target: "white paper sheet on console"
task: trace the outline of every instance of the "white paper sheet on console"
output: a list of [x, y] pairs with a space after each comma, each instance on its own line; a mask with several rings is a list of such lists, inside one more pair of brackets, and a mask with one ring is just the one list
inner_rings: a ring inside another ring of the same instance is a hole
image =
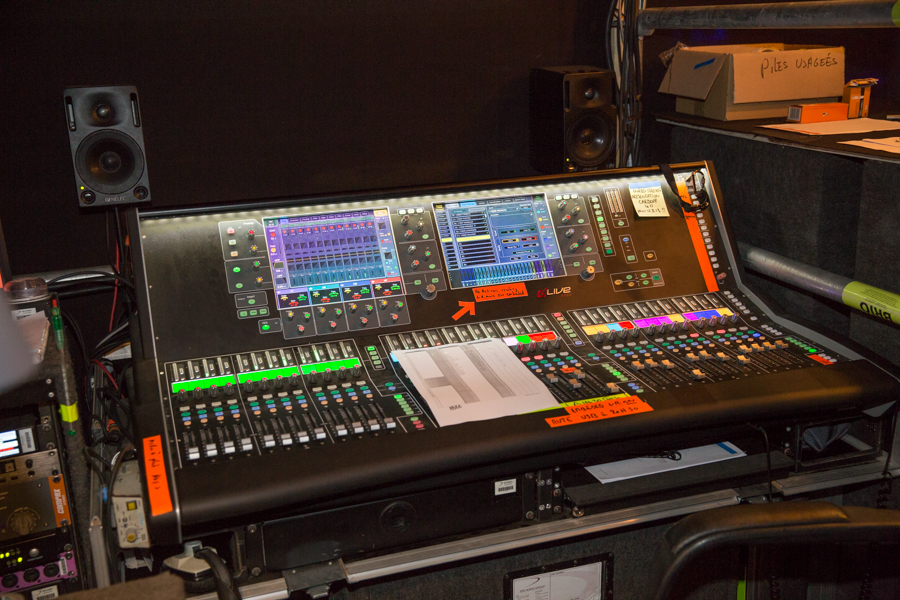
[[492, 338], [463, 343], [408, 350], [396, 351], [394, 355], [432, 411], [439, 425], [443, 426], [520, 414], [559, 406], [549, 391], [509, 349], [503, 341]]

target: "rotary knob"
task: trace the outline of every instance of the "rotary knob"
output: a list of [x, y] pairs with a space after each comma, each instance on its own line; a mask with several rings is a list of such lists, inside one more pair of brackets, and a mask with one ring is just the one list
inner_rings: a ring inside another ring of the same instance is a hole
[[570, 214], [566, 214], [561, 220], [561, 221], [562, 224], [566, 224], [570, 222], [571, 220], [571, 216]]
[[251, 229], [247, 233], [247, 237], [250, 241], [251, 240], [255, 238], [255, 231]]
[[32, 532], [40, 521], [40, 515], [32, 509], [27, 507], [15, 510], [10, 516], [7, 521], [7, 528], [12, 531], [16, 532], [17, 536], [23, 536]]
[[355, 313], [357, 311], [358, 307], [359, 306], [355, 303], [352, 303], [348, 305], [348, 308], [351, 313]]
[[410, 244], [407, 248], [406, 252], [410, 255], [414, 254], [417, 248], [415, 244]]
[[587, 281], [593, 278], [595, 274], [595, 270], [593, 266], [586, 266], [580, 273], [581, 279]]
[[420, 262], [417, 260], [413, 260], [410, 264], [410, 268], [413, 270], [415, 270], [420, 266]]
[[574, 235], [575, 231], [573, 228], [571, 228], [567, 230], [564, 235], [566, 238], [570, 238]]
[[383, 299], [379, 300], [378, 304], [379, 308], [383, 310], [387, 308], [389, 304], [388, 300]]
[[579, 243], [575, 242], [568, 247], [568, 251], [573, 254], [579, 247]]
[[584, 234], [580, 237], [580, 241], [582, 244], [588, 242], [589, 240], [590, 239], [588, 234]]
[[327, 311], [328, 310], [324, 307], [319, 307], [317, 310], [318, 314], [323, 317], [326, 315]]
[[425, 224], [424, 221], [420, 220], [416, 225], [416, 229], [420, 231], [421, 230], [423, 229]]
[[581, 209], [581, 206], [576, 205], [572, 210], [571, 213], [572, 216], [574, 216], [580, 213]]
[[566, 210], [565, 209], [567, 205], [567, 201], [566, 200], [562, 200], [557, 205], [557, 209], [560, 211]]
[[360, 323], [361, 327], [366, 327], [369, 321], [368, 322], [368, 318], [364, 317], [360, 317]]
[[400, 220], [400, 221], [402, 225], [406, 225], [409, 221], [409, 216], [407, 215], [403, 215]]
[[421, 296], [426, 299], [431, 299], [435, 297], [436, 293], [436, 287], [432, 284], [428, 284], [425, 289], [421, 292]]
[[413, 231], [411, 230], [407, 230], [404, 234], [404, 238], [408, 240], [409, 239], [413, 236]]

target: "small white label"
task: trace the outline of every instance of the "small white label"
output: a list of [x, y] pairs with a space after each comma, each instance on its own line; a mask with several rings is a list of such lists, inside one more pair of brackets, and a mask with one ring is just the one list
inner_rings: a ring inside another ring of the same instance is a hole
[[48, 600], [58, 598], [59, 596], [58, 590], [56, 585], [54, 585], [49, 587], [38, 590], [32, 592], [32, 600]]
[[643, 217], [668, 217], [669, 215], [664, 196], [659, 182], [646, 182], [629, 184], [629, 189], [633, 206], [638, 216]]
[[64, 577], [69, 575], [68, 565], [64, 555], [63, 555], [58, 562], [60, 570], [60, 574]]
[[26, 317], [36, 313], [36, 308], [27, 308], [23, 309], [12, 310], [11, 312], [15, 320], [19, 320]]
[[36, 449], [33, 433], [31, 428], [25, 428], [18, 431], [21, 444], [21, 451], [24, 453], [34, 452]]
[[508, 494], [516, 492], [517, 486], [517, 479], [510, 479], [508, 480], [498, 481], [494, 482], [495, 495], [501, 495]]

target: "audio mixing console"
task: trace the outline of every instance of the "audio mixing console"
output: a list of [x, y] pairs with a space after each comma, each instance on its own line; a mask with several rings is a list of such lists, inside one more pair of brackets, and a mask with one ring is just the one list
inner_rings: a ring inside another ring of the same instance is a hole
[[[136, 341], [137, 427], [154, 541], [172, 543], [215, 532], [240, 531], [249, 554], [264, 570], [286, 568], [339, 556], [505, 524], [566, 516], [555, 467], [683, 447], [745, 424], [785, 424], [882, 410], [900, 391], [897, 379], [847, 345], [779, 316], [746, 287], [711, 166], [699, 163], [674, 167], [678, 196], [658, 169], [648, 168], [407, 191], [248, 204], [224, 208], [130, 213], [140, 306], [140, 339]], [[499, 338], [561, 406], [552, 410], [442, 428], [395, 358], [399, 351], [487, 339]], [[698, 212], [684, 211], [681, 200], [703, 187], [710, 204]], [[354, 524], [319, 516], [354, 507]], [[452, 525], [435, 525], [453, 506], [465, 513]]]

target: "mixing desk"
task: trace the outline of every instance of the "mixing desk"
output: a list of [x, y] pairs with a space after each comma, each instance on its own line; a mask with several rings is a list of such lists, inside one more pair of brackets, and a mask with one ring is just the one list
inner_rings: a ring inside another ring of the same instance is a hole
[[[428, 189], [255, 203], [226, 207], [130, 213], [140, 307], [140, 335], [136, 343], [137, 427], [153, 540], [167, 544], [223, 532], [240, 532], [249, 563], [272, 570], [489, 527], [566, 517], [567, 505], [559, 484], [559, 467], [628, 457], [710, 441], [748, 423], [773, 426], [884, 411], [900, 392], [897, 380], [856, 348], [780, 316], [746, 286], [711, 164], [675, 166], [671, 184], [657, 167]], [[498, 338], [560, 405], [551, 410], [443, 427], [396, 360], [399, 351], [463, 343]], [[353, 521], [332, 518], [343, 510]]]

